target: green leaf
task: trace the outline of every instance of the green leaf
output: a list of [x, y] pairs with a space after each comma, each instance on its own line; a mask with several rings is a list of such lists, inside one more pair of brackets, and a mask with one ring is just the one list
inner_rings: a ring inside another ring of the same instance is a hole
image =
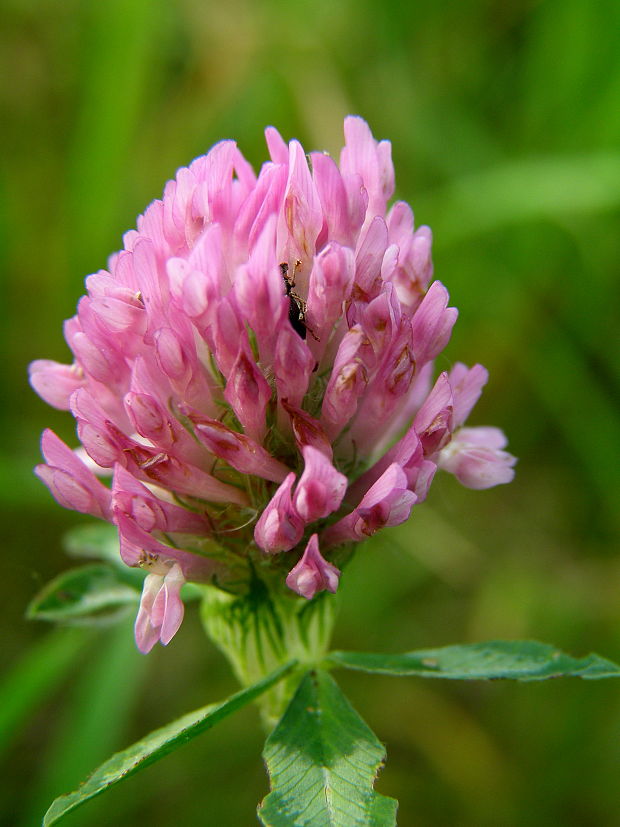
[[[82, 779], [85, 767], [96, 767], [125, 741], [130, 718], [143, 695], [145, 674], [153, 664], [152, 659], [144, 657], [136, 648], [132, 632], [133, 618], [125, 618], [124, 622], [88, 638], [92, 644], [81, 660], [80, 669], [72, 675], [70, 683], [64, 687], [62, 704], [54, 706], [54, 723], [50, 730], [50, 739], [44, 753], [37, 761], [37, 775], [29, 782], [28, 795], [12, 827], [32, 827], [41, 823], [41, 816], [55, 797], [64, 790], [73, 789]], [[122, 682], [122, 693], [118, 688]]]
[[534, 641], [492, 641], [481, 643], [457, 645], [434, 649], [420, 650], [402, 654], [381, 654], [346, 652], [331, 652], [326, 659], [328, 664], [355, 670], [381, 674], [467, 680], [494, 679], [513, 679], [523, 681], [545, 680], [550, 678], [572, 676], [590, 679], [620, 677], [620, 666], [597, 655], [591, 654], [583, 658], [573, 658], [550, 645]]
[[70, 556], [81, 558], [95, 559], [119, 565], [125, 565], [120, 558], [118, 532], [117, 527], [105, 522], [94, 522], [77, 526], [68, 531], [63, 537], [63, 547]]
[[126, 582], [127, 576], [121, 577], [120, 572], [107, 565], [96, 564], [67, 571], [57, 577], [44, 587], [28, 606], [27, 614], [29, 618], [69, 623], [102, 622], [111, 622], [124, 615], [128, 606], [135, 607], [139, 601], [142, 577], [139, 572], [127, 571], [127, 575], [138, 574], [139, 579], [135, 587]]
[[[537, 220], [552, 220], [617, 209], [620, 199], [620, 156], [616, 153], [596, 152], [588, 155], [572, 156], [561, 155], [535, 158], [517, 158], [477, 172], [463, 174], [431, 194], [417, 209], [434, 215], [433, 230], [444, 245], [516, 223]], [[570, 181], [571, 186], [567, 190], [566, 183]]]
[[294, 668], [296, 661], [291, 661], [248, 689], [244, 689], [222, 702], [206, 706], [189, 713], [148, 735], [128, 748], [114, 755], [96, 769], [78, 789], [55, 800], [45, 815], [43, 822], [43, 827], [57, 823], [61, 818], [90, 799], [104, 792], [114, 785], [160, 759], [210, 728], [226, 717], [249, 703], [273, 686]]
[[82, 630], [63, 630], [53, 631], [24, 652], [21, 657], [4, 676], [0, 686], [0, 755], [4, 751], [15, 734], [21, 730], [43, 699], [51, 696], [86, 645], [93, 638]]
[[270, 774], [272, 791], [265, 798], [259, 810], [259, 815], [265, 827], [388, 827], [395, 824], [397, 801], [374, 792], [373, 783], [385, 756], [384, 747], [352, 707], [329, 674], [322, 671], [312, 671], [305, 676], [281, 721], [265, 743], [264, 757]]

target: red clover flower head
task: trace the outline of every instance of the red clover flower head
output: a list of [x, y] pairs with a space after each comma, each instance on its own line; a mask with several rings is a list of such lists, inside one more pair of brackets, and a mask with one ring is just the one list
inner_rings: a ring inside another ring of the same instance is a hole
[[[458, 364], [433, 380], [433, 361], [448, 343], [457, 315], [441, 282], [432, 280], [431, 230], [415, 226], [411, 207], [399, 200], [387, 208], [395, 187], [390, 142], [375, 140], [363, 119], [348, 116], [339, 164], [322, 152], [306, 155], [298, 140], [286, 144], [274, 127], [265, 130], [270, 159], [256, 175], [233, 141], [222, 141], [178, 173], [124, 237], [123, 250], [111, 257], [108, 269], [89, 276], [75, 316], [65, 323], [65, 337], [75, 359], [70, 367], [47, 360], [34, 361], [29, 372], [33, 388], [53, 407], [72, 411], [85, 454], [73, 451], [48, 429], [41, 438], [45, 463], [35, 469], [61, 505], [117, 524], [123, 562], [148, 571], [134, 633], [142, 652], [170, 641], [184, 617], [179, 590], [185, 581], [210, 582], [242, 594], [255, 576], [311, 599], [320, 590], [336, 591], [342, 564], [354, 544], [387, 526], [407, 521], [413, 506], [424, 500], [437, 468], [450, 472], [469, 488], [485, 488], [512, 480], [515, 459], [504, 451], [506, 440], [498, 428], [461, 428], [488, 379], [484, 367]], [[108, 472], [113, 476], [110, 488], [98, 479]]]

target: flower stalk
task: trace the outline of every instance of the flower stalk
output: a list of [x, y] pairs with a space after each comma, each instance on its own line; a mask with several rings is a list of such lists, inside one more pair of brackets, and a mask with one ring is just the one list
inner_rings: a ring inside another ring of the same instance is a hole
[[323, 592], [310, 602], [278, 589], [270, 589], [264, 581], [254, 576], [248, 594], [244, 596], [233, 595], [213, 586], [204, 586], [201, 613], [202, 622], [207, 635], [225, 657], [243, 688], [250, 687], [292, 659], [298, 662], [299, 668], [257, 699], [263, 725], [269, 733], [281, 717], [296, 689], [302, 675], [309, 669], [318, 666], [327, 654], [337, 613], [338, 596]]

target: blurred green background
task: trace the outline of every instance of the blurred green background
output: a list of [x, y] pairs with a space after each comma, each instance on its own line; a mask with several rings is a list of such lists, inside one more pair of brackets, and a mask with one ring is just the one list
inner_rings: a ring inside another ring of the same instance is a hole
[[[38, 460], [38, 434], [46, 425], [72, 440], [72, 418], [47, 408], [26, 386], [26, 363], [40, 357], [68, 360], [60, 323], [73, 313], [86, 274], [97, 270], [173, 172], [222, 137], [234, 137], [257, 168], [265, 157], [262, 128], [271, 123], [309, 149], [339, 150], [343, 115], [361, 113], [379, 138], [392, 139], [398, 196], [412, 202], [418, 222], [433, 226], [436, 275], [446, 284], [461, 315], [441, 368], [458, 359], [488, 365], [492, 378], [471, 423], [503, 426], [520, 461], [515, 484], [485, 492], [469, 492], [443, 476], [407, 525], [382, 534], [362, 549], [343, 580], [343, 610], [335, 641], [337, 647], [391, 651], [502, 637], [537, 637], [580, 655], [592, 650], [620, 659], [619, 451], [618, 226], [620, 199], [620, 5], [614, 0], [529, 0], [399, 3], [382, 0], [229, 0], [212, 4], [203, 0], [4, 0], [0, 30], [1, 212], [3, 388], [0, 484], [3, 528], [1, 642], [6, 679], [0, 690], [0, 822], [21, 827], [37, 824], [52, 797], [71, 788], [108, 754], [187, 710], [222, 697], [235, 687], [227, 666], [202, 636], [194, 607], [173, 644], [144, 658], [136, 653], [128, 626], [100, 631], [57, 631], [24, 620], [24, 606], [42, 584], [71, 564], [62, 551], [60, 535], [83, 518], [60, 508], [30, 471]], [[338, 680], [389, 751], [377, 789], [400, 800], [399, 826], [620, 825], [620, 684], [561, 680], [540, 685], [452, 685], [342, 673]], [[67, 825], [252, 825], [256, 803], [266, 792], [258, 717], [251, 708], [67, 819]]]

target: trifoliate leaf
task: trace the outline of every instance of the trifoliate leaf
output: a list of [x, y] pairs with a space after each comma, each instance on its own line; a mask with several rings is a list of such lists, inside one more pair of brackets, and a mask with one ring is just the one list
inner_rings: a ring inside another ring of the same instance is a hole
[[118, 565], [124, 565], [120, 557], [119, 548], [118, 530], [115, 526], [105, 522], [94, 522], [76, 526], [67, 532], [63, 537], [63, 545], [65, 550], [70, 556], [100, 560]]
[[113, 567], [103, 564], [96, 564], [69, 570], [61, 574], [45, 586], [30, 603], [27, 612], [28, 618], [68, 623], [105, 622], [114, 621], [124, 614], [127, 607], [136, 607], [139, 602], [143, 573], [129, 570], [123, 575]]
[[291, 661], [248, 689], [244, 689], [222, 702], [209, 705], [189, 713], [148, 735], [128, 748], [115, 754], [91, 774], [76, 791], [60, 797], [55, 800], [44, 817], [43, 827], [49, 827], [88, 800], [104, 792], [112, 786], [153, 763], [199, 735], [229, 715], [248, 704], [279, 681], [294, 668], [296, 661]]
[[455, 645], [400, 654], [333, 652], [327, 656], [327, 664], [355, 670], [381, 674], [465, 680], [496, 679], [513, 679], [523, 681], [531, 681], [570, 676], [592, 679], [620, 677], [620, 666], [595, 654], [580, 658], [575, 658], [550, 645], [534, 641], [491, 641], [482, 643]]
[[322, 671], [312, 671], [305, 676], [281, 721], [266, 742], [264, 756], [270, 776], [272, 789], [258, 811], [264, 827], [390, 827], [395, 824], [397, 801], [374, 792], [373, 783], [385, 757], [384, 747], [352, 707], [329, 674]]

